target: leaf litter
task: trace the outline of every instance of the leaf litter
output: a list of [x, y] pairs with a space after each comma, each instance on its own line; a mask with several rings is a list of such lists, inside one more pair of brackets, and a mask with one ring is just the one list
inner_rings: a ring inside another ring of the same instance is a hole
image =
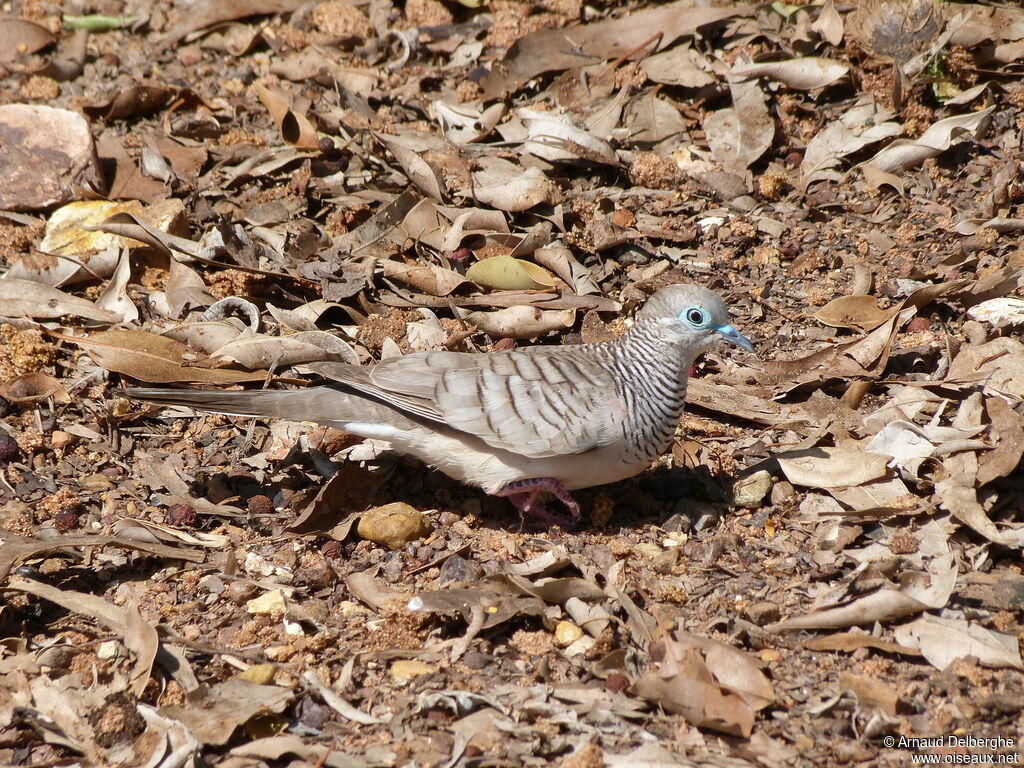
[[[59, 12], [26, 3], [0, 25], [6, 91], [0, 130], [34, 136], [6, 159], [0, 250], [0, 583], [4, 590], [0, 761], [6, 764], [251, 764], [290, 761], [333, 766], [468, 765], [906, 765], [908, 750], [886, 747], [885, 735], [1022, 737], [1021, 589], [1024, 348], [1020, 345], [1023, 93], [1018, 85], [1024, 12], [1009, 6], [932, 2], [652, 4], [327, 2], [145, 4], [62, 37]], [[296, 386], [330, 361], [362, 363], [423, 349], [487, 350], [614, 338], [649, 292], [685, 280], [722, 292], [759, 356], [709, 354], [697, 363], [675, 448], [634, 480], [581, 492], [587, 521], [578, 531], [524, 531], [505, 505], [338, 430], [138, 407], [116, 393], [124, 384]]]

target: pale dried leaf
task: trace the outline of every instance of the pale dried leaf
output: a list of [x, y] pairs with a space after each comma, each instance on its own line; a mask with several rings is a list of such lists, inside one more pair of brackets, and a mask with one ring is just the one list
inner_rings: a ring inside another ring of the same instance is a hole
[[714, 157], [725, 170], [742, 175], [751, 164], [758, 160], [771, 144], [775, 131], [774, 121], [768, 111], [763, 93], [755, 81], [729, 83], [734, 106], [708, 114], [704, 121], [704, 129]]
[[804, 57], [779, 61], [738, 65], [733, 67], [731, 74], [737, 77], [765, 77], [776, 80], [795, 90], [813, 90], [825, 87], [842, 79], [849, 70], [849, 66], [838, 60], [820, 57]]

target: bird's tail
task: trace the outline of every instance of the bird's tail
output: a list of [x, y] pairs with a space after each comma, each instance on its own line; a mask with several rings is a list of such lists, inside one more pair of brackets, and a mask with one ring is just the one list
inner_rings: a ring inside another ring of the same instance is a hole
[[208, 391], [155, 388], [129, 388], [120, 391], [127, 398], [158, 404], [182, 406], [201, 411], [240, 417], [262, 417], [314, 422], [346, 430], [353, 422], [367, 422], [406, 428], [410, 425], [407, 419], [386, 406], [328, 386], [319, 386], [302, 389], [246, 391]]

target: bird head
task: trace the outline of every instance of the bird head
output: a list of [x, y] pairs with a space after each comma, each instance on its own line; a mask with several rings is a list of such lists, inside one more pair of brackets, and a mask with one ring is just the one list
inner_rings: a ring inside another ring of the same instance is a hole
[[751, 342], [732, 326], [725, 306], [717, 294], [700, 286], [685, 284], [677, 284], [661, 288], [650, 297], [638, 316], [638, 322], [653, 324], [668, 341], [683, 345], [696, 354], [711, 346], [715, 341], [723, 339], [748, 351], [754, 351]]

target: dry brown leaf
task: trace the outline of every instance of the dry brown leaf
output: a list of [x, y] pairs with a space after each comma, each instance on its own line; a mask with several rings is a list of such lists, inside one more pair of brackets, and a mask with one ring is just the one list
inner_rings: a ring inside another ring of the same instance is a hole
[[862, 485], [885, 477], [888, 472], [886, 456], [852, 448], [822, 446], [814, 448], [783, 453], [776, 457], [787, 479], [795, 485], [816, 488], [845, 488]]
[[827, 42], [834, 47], [838, 47], [842, 40], [844, 32], [844, 26], [842, 17], [835, 8], [834, 0], [825, 0], [819, 12], [818, 17], [811, 27], [813, 31], [817, 33]]
[[71, 402], [71, 397], [62, 384], [52, 376], [41, 372], [37, 372], [13, 378], [0, 383], [0, 396], [12, 403], [23, 406], [33, 406], [52, 398], [55, 403], [66, 403]]
[[833, 170], [842, 158], [854, 153], [872, 143], [902, 134], [904, 128], [898, 123], [891, 121], [892, 113], [881, 108], [873, 97], [865, 96], [835, 120], [827, 121], [823, 128], [808, 142], [800, 168], [800, 188], [805, 191], [811, 183], [821, 180], [837, 180], [842, 178], [841, 174]]
[[44, 27], [27, 20], [13, 17], [0, 18], [0, 64], [15, 61], [18, 57], [34, 53], [56, 42], [56, 38]]
[[470, 281], [458, 273], [435, 265], [422, 265], [408, 264], [391, 260], [379, 260], [379, 264], [382, 268], [385, 277], [397, 280], [434, 296], [447, 296], [460, 286]]
[[705, 57], [695, 50], [688, 44], [680, 44], [666, 51], [645, 58], [640, 64], [641, 68], [651, 81], [682, 86], [688, 88], [699, 88], [715, 83], [717, 79]]
[[305, 115], [294, 111], [290, 104], [291, 100], [286, 93], [278, 89], [271, 89], [260, 83], [255, 83], [256, 93], [267, 110], [285, 142], [300, 149], [318, 149], [318, 139], [316, 129]]
[[763, 93], [755, 81], [729, 83], [732, 94], [732, 107], [709, 113], [704, 119], [704, 129], [714, 157], [726, 171], [743, 175], [748, 167], [761, 157], [771, 144], [775, 133], [775, 123], [768, 111]]
[[979, 457], [979, 467], [976, 484], [981, 487], [998, 478], [1010, 475], [1019, 465], [1024, 454], [1024, 417], [1014, 411], [1003, 397], [994, 396], [985, 399], [985, 408], [996, 437], [995, 448]]
[[424, 159], [422, 155], [412, 147], [416, 145], [403, 137], [386, 134], [375, 134], [376, 138], [384, 144], [401, 166], [403, 171], [419, 192], [437, 202], [442, 202], [445, 196], [445, 185], [440, 171]]
[[555, 285], [555, 278], [543, 268], [531, 262], [509, 256], [496, 256], [478, 261], [468, 268], [465, 276], [483, 287], [500, 290], [548, 290]]
[[537, 337], [553, 331], [560, 331], [573, 326], [575, 322], [575, 310], [544, 310], [528, 306], [514, 306], [492, 312], [471, 312], [464, 316], [463, 320], [484, 332], [494, 337], [523, 339]]
[[209, 686], [194, 693], [187, 706], [170, 705], [162, 708], [162, 714], [184, 723], [202, 744], [221, 745], [227, 742], [236, 728], [258, 713], [267, 712], [282, 713], [296, 695], [290, 689], [269, 685], [262, 685], [235, 678]]
[[473, 195], [480, 202], [506, 212], [521, 212], [543, 203], [552, 204], [558, 201], [560, 196], [556, 187], [539, 168], [531, 167], [525, 170], [506, 160], [493, 157], [483, 157], [478, 160], [479, 170], [472, 172]]
[[947, 670], [954, 661], [970, 656], [976, 658], [980, 664], [994, 668], [1024, 669], [1016, 635], [995, 632], [961, 619], [926, 615], [908, 624], [895, 628], [893, 632], [898, 642], [919, 650], [934, 667], [940, 670]]
[[122, 314], [99, 307], [91, 301], [73, 296], [44, 284], [25, 279], [9, 278], [0, 280], [0, 316], [13, 318], [26, 317], [48, 319], [69, 316], [79, 317], [101, 323], [114, 324], [122, 321]]
[[265, 380], [267, 371], [250, 372], [216, 368], [189, 367], [183, 364], [188, 348], [180, 342], [170, 338], [139, 330], [109, 330], [87, 337], [59, 337], [84, 348], [97, 364], [106, 369], [149, 383], [164, 383], [187, 382], [214, 384], [223, 384]]
[[795, 90], [813, 90], [825, 87], [843, 78], [849, 70], [849, 66], [838, 60], [820, 57], [804, 57], [779, 61], [737, 65], [733, 67], [731, 74], [738, 77], [765, 77], [776, 80]]
[[870, 331], [882, 324], [895, 313], [895, 309], [883, 309], [879, 307], [876, 299], [868, 295], [859, 294], [840, 297], [831, 301], [814, 314], [814, 318], [825, 325], [838, 328], [847, 328], [863, 331]]
[[885, 172], [903, 171], [919, 165], [926, 159], [937, 156], [948, 149], [955, 143], [967, 136], [975, 137], [979, 134], [995, 107], [989, 107], [981, 111], [958, 115], [941, 120], [931, 125], [919, 138], [912, 140], [896, 140], [873, 156], [864, 165]]
[[491, 72], [481, 80], [484, 101], [488, 101], [514, 90], [541, 73], [572, 68], [628, 54], [656, 39], [657, 49], [667, 48], [680, 37], [694, 32], [702, 26], [735, 16], [750, 14], [752, 10], [741, 7], [724, 7], [694, 6], [690, 0], [683, 0], [663, 7], [635, 12], [625, 17], [589, 24], [575, 25], [559, 29], [542, 29], [518, 40], [509, 50], [504, 59], [493, 66]]
[[[770, 684], [755, 666], [733, 649], [683, 633], [680, 637], [672, 637], [652, 646], [652, 654], [657, 666], [644, 672], [631, 689], [634, 694], [658, 705], [669, 713], [681, 715], [694, 725], [746, 737], [752, 732], [755, 710], [774, 699]], [[751, 693], [732, 687], [730, 680], [756, 692]]]

